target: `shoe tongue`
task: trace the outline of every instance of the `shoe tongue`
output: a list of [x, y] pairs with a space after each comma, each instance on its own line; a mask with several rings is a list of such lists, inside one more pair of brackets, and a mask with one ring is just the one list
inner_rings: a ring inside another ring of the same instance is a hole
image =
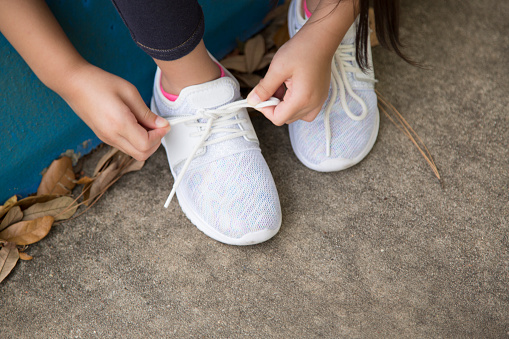
[[236, 82], [228, 76], [224, 76], [224, 77], [208, 82], [202, 84], [190, 86], [183, 89], [180, 93], [178, 100], [184, 100], [191, 107], [195, 109], [204, 109], [202, 108], [211, 109], [224, 105], [231, 102], [240, 95]]

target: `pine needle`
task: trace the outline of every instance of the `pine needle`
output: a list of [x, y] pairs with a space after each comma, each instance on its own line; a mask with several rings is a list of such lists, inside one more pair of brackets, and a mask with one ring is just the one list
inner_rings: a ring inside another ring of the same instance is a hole
[[414, 130], [403, 117], [399, 111], [391, 104], [376, 90], [377, 95], [378, 99], [378, 106], [388, 119], [401, 131], [408, 137], [417, 148], [426, 161], [437, 178], [442, 184], [442, 181], [438, 169], [434, 160], [431, 154], [426, 146], [423, 141]]

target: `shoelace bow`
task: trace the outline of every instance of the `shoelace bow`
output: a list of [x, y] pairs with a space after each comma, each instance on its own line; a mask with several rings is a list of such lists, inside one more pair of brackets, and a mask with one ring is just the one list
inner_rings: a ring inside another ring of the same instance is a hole
[[[363, 99], [358, 96], [352, 89], [347, 76], [347, 72], [361, 74], [363, 74], [362, 70], [358, 67], [355, 66], [355, 45], [353, 44], [343, 44], [339, 46], [334, 55], [331, 66], [332, 76], [331, 75], [332, 94], [324, 112], [324, 121], [326, 136], [326, 156], [329, 157], [331, 152], [331, 139], [330, 116], [332, 107], [338, 96], [338, 86], [339, 88], [339, 92], [340, 102], [347, 115], [353, 120], [357, 121], [361, 121], [367, 116], [368, 110], [367, 106]], [[346, 92], [356, 101], [362, 106], [362, 113], [359, 115], [354, 115], [348, 106], [346, 98]], [[362, 81], [376, 82], [376, 80], [366, 79]], [[339, 71], [337, 66], [337, 64], [339, 65]]]
[[[235, 138], [247, 135], [248, 131], [232, 127], [232, 125], [247, 122], [247, 119], [238, 119], [239, 109], [250, 107], [255, 108], [262, 108], [270, 106], [275, 106], [281, 101], [273, 97], [268, 100], [263, 102], [255, 106], [249, 104], [246, 99], [235, 101], [213, 109], [199, 109], [196, 114], [189, 116], [167, 119], [171, 126], [181, 124], [185, 124], [191, 127], [198, 127], [199, 131], [191, 133], [191, 136], [201, 136], [201, 138], [187, 158], [180, 172], [175, 181], [172, 189], [163, 207], [167, 208], [176, 192], [191, 162], [195, 157], [197, 152], [200, 148], [204, 147]], [[211, 135], [216, 133], [227, 133], [229, 134], [210, 140], [208, 140]]]

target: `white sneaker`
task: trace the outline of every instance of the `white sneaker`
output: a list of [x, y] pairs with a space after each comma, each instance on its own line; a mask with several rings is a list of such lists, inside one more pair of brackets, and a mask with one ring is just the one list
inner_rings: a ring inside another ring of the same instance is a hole
[[[289, 125], [289, 132], [292, 146], [296, 155], [303, 164], [314, 170], [323, 172], [338, 171], [351, 167], [361, 161], [369, 152], [375, 143], [379, 127], [379, 114], [374, 86], [375, 81], [372, 63], [370, 43], [368, 39], [368, 63], [371, 67], [367, 74], [363, 73], [355, 59], [356, 22], [350, 28], [337, 50], [332, 61], [332, 67], [331, 86], [329, 90], [329, 95], [320, 112], [313, 122], [297, 121]], [[290, 37], [294, 36], [307, 20], [302, 7], [302, 0], [293, 0], [288, 11], [288, 21]]]
[[167, 207], [175, 193], [182, 209], [189, 219], [205, 234], [218, 241], [233, 245], [246, 245], [255, 244], [268, 240], [278, 232], [281, 224], [281, 210], [278, 195], [273, 178], [259, 148], [258, 140], [245, 107], [249, 106], [245, 100], [235, 101], [240, 98], [238, 82], [225, 70], [228, 75], [219, 79], [202, 84], [188, 87], [182, 90], [177, 100], [173, 102], [163, 96], [160, 86], [161, 73], [158, 68], [155, 78], [151, 110], [169, 121], [172, 129], [162, 140], [175, 181], [173, 189], [165, 205]]

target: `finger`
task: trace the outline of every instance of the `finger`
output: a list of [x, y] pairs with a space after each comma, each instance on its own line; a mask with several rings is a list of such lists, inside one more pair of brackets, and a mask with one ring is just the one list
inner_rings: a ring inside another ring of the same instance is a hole
[[254, 87], [247, 97], [247, 100], [250, 105], [256, 105], [263, 101], [266, 101], [278, 91], [287, 78], [287, 76], [283, 71], [277, 70], [271, 65], [268, 70], [264, 78], [260, 80], [257, 86]]
[[275, 124], [279, 126], [283, 125], [288, 121], [292, 121], [295, 117], [299, 117], [303, 115], [302, 113], [307, 112], [303, 104], [297, 100], [284, 100], [274, 108], [273, 116], [269, 119]]
[[139, 152], [143, 154], [147, 153], [154, 147], [159, 145], [162, 137], [167, 133], [170, 127], [166, 128], [160, 128], [152, 129], [148, 130], [139, 124], [135, 117], [131, 115], [127, 115], [119, 134], [124, 138]]
[[159, 147], [161, 143], [159, 143], [155, 145], [151, 148], [144, 151], [141, 151], [137, 149], [133, 146], [129, 140], [122, 136], [121, 135], [117, 141], [116, 146], [118, 148], [125, 153], [131, 156], [137, 160], [139, 161], [143, 161], [150, 157]]
[[307, 122], [311, 122], [314, 121], [320, 112], [321, 111], [321, 107], [312, 111], [300, 118], [302, 120]]
[[133, 85], [129, 90], [124, 92], [120, 93], [120, 95], [124, 101], [131, 110], [134, 115], [139, 123], [143, 126], [149, 129], [164, 128], [169, 128], [169, 124], [167, 120], [157, 115], [150, 110], [147, 106], [136, 88]]

